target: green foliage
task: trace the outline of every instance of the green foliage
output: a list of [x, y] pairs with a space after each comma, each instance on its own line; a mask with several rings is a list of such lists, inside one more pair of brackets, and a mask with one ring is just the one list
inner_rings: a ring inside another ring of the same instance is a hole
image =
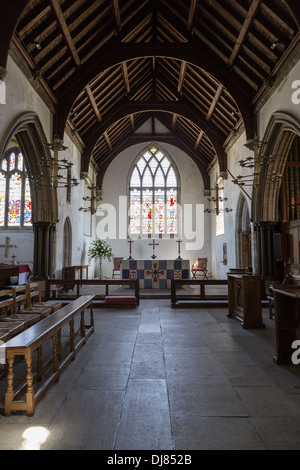
[[101, 239], [96, 239], [98, 240], [92, 241], [88, 251], [88, 256], [90, 262], [93, 258], [99, 258], [100, 260], [107, 259], [110, 261], [114, 255], [111, 247], [106, 241]]

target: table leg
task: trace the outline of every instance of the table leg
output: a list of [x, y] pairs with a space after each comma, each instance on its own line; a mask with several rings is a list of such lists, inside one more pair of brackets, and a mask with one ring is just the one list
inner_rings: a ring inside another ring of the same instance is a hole
[[31, 351], [28, 351], [25, 356], [26, 363], [27, 367], [27, 377], [26, 375], [27, 387], [26, 398], [27, 414], [28, 416], [32, 416], [34, 415], [35, 407], [35, 403], [34, 392], [33, 383], [32, 362], [32, 358]]

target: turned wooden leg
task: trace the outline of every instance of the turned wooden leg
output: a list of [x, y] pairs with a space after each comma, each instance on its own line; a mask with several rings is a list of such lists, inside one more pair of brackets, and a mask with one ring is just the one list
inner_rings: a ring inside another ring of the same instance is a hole
[[58, 374], [55, 380], [57, 381], [59, 380], [59, 376], [58, 371], [59, 373], [59, 367], [57, 349], [57, 337], [55, 333], [52, 337], [53, 349], [53, 372]]
[[37, 382], [41, 382], [43, 373], [42, 353], [42, 346], [39, 346], [37, 350], [37, 364], [36, 368], [37, 372]]
[[61, 332], [61, 331], [60, 329], [57, 333], [57, 355], [59, 361], [61, 359], [62, 349]]
[[35, 407], [35, 402], [33, 384], [32, 362], [32, 358], [30, 350], [27, 355], [25, 357], [27, 368], [27, 374], [26, 378], [27, 384], [26, 401], [27, 409], [27, 414], [28, 416], [32, 416], [34, 415]]
[[13, 402], [14, 394], [13, 381], [14, 375], [13, 373], [14, 355], [7, 351], [7, 387], [5, 395], [5, 414], [6, 416], [10, 416], [11, 412], [11, 403]]
[[74, 319], [72, 318], [69, 323], [70, 327], [70, 350], [71, 352], [74, 351], [75, 347], [74, 340], [75, 335], [74, 332]]
[[80, 323], [81, 335], [84, 339], [85, 336], [85, 329], [84, 314], [84, 309], [81, 313], [81, 321]]
[[93, 311], [93, 307], [91, 304], [90, 311], [90, 318], [91, 326], [94, 326], [94, 318]]

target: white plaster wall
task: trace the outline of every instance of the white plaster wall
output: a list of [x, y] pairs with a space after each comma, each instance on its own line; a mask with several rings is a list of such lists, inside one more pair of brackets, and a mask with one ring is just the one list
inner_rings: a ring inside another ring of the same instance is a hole
[[52, 114], [47, 106], [34, 89], [22, 72], [9, 56], [7, 67], [7, 75], [5, 79], [6, 91], [6, 104], [0, 104], [0, 128], [1, 136], [10, 129], [12, 124], [18, 115], [24, 112], [29, 111], [35, 112], [38, 116], [48, 141], [50, 141], [52, 136]]
[[[235, 267], [237, 262], [236, 257], [236, 215], [239, 198], [244, 197], [247, 202], [250, 215], [251, 213], [251, 188], [247, 187], [242, 188], [231, 181], [239, 175], [244, 175], [252, 171], [245, 169], [240, 166], [239, 161], [248, 157], [251, 153], [244, 145], [246, 142], [245, 134], [243, 133], [227, 153], [227, 167], [228, 165], [227, 179], [223, 179], [224, 197], [228, 199], [225, 203], [225, 207], [233, 210], [224, 214], [224, 226], [225, 230], [223, 235], [216, 236], [215, 223], [215, 215], [211, 213], [211, 236], [212, 252], [211, 256], [212, 260], [212, 274], [214, 278], [221, 279], [226, 279], [228, 270]], [[211, 187], [214, 187], [219, 176], [219, 168], [217, 165], [211, 173]], [[227, 243], [227, 265], [223, 265], [223, 244]]]
[[[300, 103], [293, 102], [292, 97], [297, 98], [298, 102], [300, 98], [299, 88], [300, 90], [300, 60], [291, 70], [279, 86], [277, 86], [265, 105], [263, 106], [258, 115], [259, 133], [259, 138], [262, 139], [264, 135], [266, 128], [273, 113], [279, 111], [291, 114], [291, 115], [300, 120]], [[294, 82], [299, 81], [298, 85]]]
[[[58, 188], [58, 214], [59, 222], [56, 229], [56, 259], [55, 274], [57, 278], [61, 277], [63, 262], [64, 232], [64, 226], [66, 218], [69, 217], [71, 225], [72, 235], [72, 256], [71, 265], [82, 265], [89, 264], [87, 254], [90, 243], [95, 236], [95, 231], [96, 215], [92, 216], [90, 212], [79, 211], [79, 207], [89, 207], [91, 203], [81, 200], [86, 195], [90, 196], [90, 190], [87, 189], [88, 184], [84, 179], [80, 179], [80, 162], [81, 156], [79, 151], [73, 143], [71, 139], [65, 133], [64, 138], [64, 143], [68, 148], [60, 158], [65, 158], [73, 163], [72, 172], [72, 177], [77, 179], [79, 185], [71, 188], [71, 203], [67, 202], [66, 193], [66, 188]], [[94, 263], [91, 263], [91, 267], [89, 270], [89, 278], [94, 277]], [[95, 174], [90, 167], [89, 174], [91, 181], [95, 181]]]
[[[181, 257], [193, 263], [197, 257], [209, 257], [209, 270], [211, 270], [210, 254], [211, 250], [210, 235], [210, 216], [204, 215], [203, 224], [196, 220], [196, 204], [203, 204], [208, 207], [207, 199], [203, 197], [204, 185], [200, 172], [190, 157], [180, 150], [172, 145], [162, 143], [160, 144], [173, 159], [179, 171], [181, 186], [181, 204], [183, 216], [183, 229], [179, 237], [184, 241], [181, 245]], [[120, 233], [120, 227], [123, 227], [123, 220], [126, 226], [127, 214], [125, 205], [119, 209], [119, 196], [127, 196], [127, 178], [130, 167], [137, 156], [148, 144], [143, 143], [132, 146], [119, 154], [110, 165], [105, 175], [103, 183], [103, 200], [97, 211], [98, 226], [97, 235], [102, 238], [106, 238], [111, 245], [115, 256], [122, 256], [126, 259], [129, 255], [129, 244], [127, 240], [127, 233]], [[160, 239], [156, 236], [158, 245], [155, 252], [158, 258], [165, 259], [175, 259], [178, 255], [177, 235], [174, 239]], [[132, 246], [132, 256], [136, 259], [151, 259], [152, 247], [147, 245], [152, 241], [148, 238], [136, 239]], [[106, 216], [101, 209], [107, 204], [111, 204], [116, 210], [116, 237], [106, 235], [107, 228], [101, 229]], [[103, 265], [103, 276], [111, 277], [112, 272], [112, 262], [105, 261]], [[185, 204], [190, 204], [193, 210], [191, 221], [185, 217]], [[194, 235], [192, 239], [185, 226], [197, 233], [197, 242]], [[198, 249], [198, 241], [200, 240], [202, 231], [204, 243], [202, 247]], [[189, 242], [194, 243], [192, 247], [187, 246]]]

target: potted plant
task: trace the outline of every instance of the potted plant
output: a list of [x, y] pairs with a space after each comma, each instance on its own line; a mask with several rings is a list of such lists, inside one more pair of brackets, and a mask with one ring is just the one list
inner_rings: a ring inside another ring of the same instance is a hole
[[112, 250], [111, 246], [104, 240], [100, 238], [92, 242], [89, 248], [88, 253], [89, 263], [92, 259], [97, 258], [101, 259], [100, 260], [100, 279], [102, 279], [102, 260], [108, 259], [108, 261], [111, 261], [112, 257], [114, 256]]

